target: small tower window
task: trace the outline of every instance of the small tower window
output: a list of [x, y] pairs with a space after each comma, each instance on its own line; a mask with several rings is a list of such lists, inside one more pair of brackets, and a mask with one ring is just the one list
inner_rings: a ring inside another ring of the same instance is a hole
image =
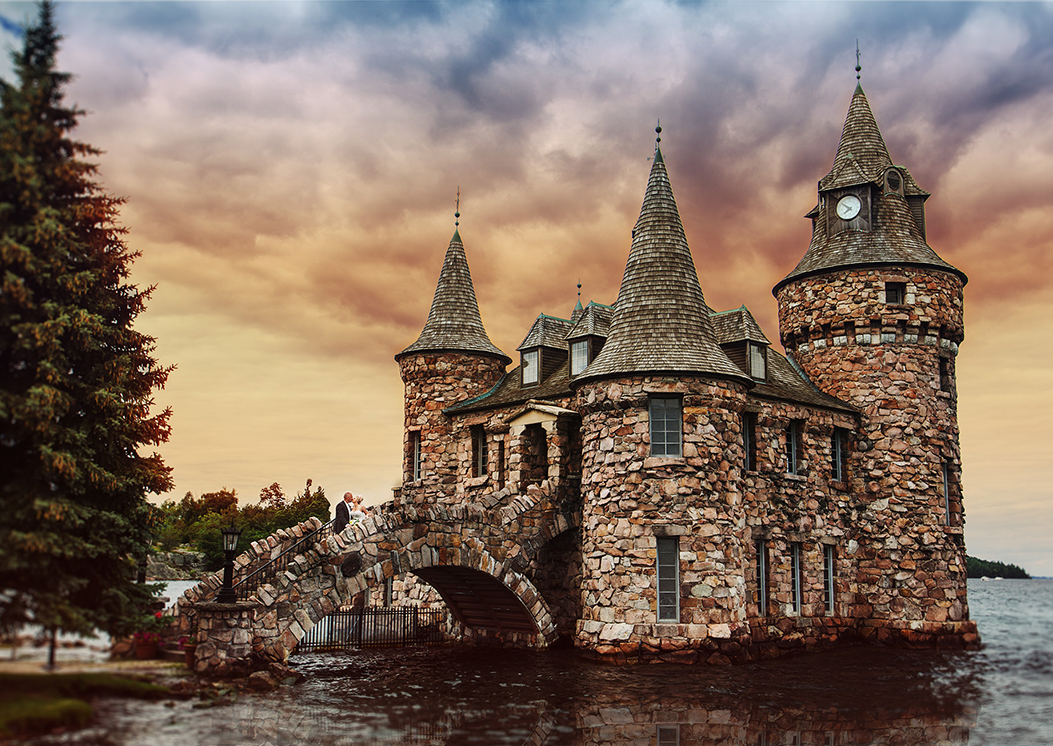
[[571, 365], [570, 372], [573, 377], [583, 372], [589, 363], [588, 354], [589, 341], [586, 339], [573, 341], [571, 344]]
[[488, 453], [485, 430], [482, 425], [477, 425], [471, 427], [472, 461], [472, 477], [486, 476], [488, 463]]
[[785, 445], [786, 469], [786, 474], [796, 475], [800, 473], [801, 469], [801, 424], [797, 421], [791, 421], [786, 430], [785, 435], [786, 440]]
[[905, 303], [905, 283], [901, 282], [885, 282], [885, 303], [889, 305], [901, 305]]
[[893, 168], [886, 171], [885, 176], [885, 187], [884, 192], [887, 194], [897, 194], [902, 195], [904, 188], [904, 180], [902, 175], [897, 169]]
[[831, 447], [831, 462], [832, 472], [831, 477], [833, 481], [839, 482], [843, 482], [847, 481], [848, 471], [848, 432], [842, 428], [835, 428], [832, 438]]
[[746, 411], [743, 415], [743, 440], [745, 455], [744, 464], [746, 471], [756, 471], [757, 466], [756, 461], [756, 427], [757, 417], [756, 413]]
[[823, 587], [824, 605], [826, 614], [832, 617], [835, 613], [835, 598], [836, 582], [835, 559], [835, 546], [828, 544], [823, 544], [824, 567], [823, 580], [824, 580]]
[[952, 512], [951, 493], [952, 475], [953, 465], [948, 461], [944, 461], [942, 465], [943, 492], [944, 508], [944, 525], [948, 526], [952, 525]]
[[950, 357], [946, 355], [939, 355], [939, 362], [940, 390], [949, 393], [952, 389], [952, 361]]
[[409, 434], [410, 476], [410, 480], [415, 482], [421, 480], [421, 435], [420, 431], [411, 431]]
[[748, 345], [748, 356], [749, 374], [753, 379], [763, 381], [767, 379], [766, 360], [766, 355], [767, 347], [761, 344], [750, 342]]
[[538, 385], [540, 378], [540, 359], [539, 361], [540, 354], [539, 350], [531, 350], [522, 353], [521, 363], [522, 385], [527, 386]]
[[801, 562], [802, 546], [798, 541], [791, 543], [791, 605], [792, 613], [796, 615], [800, 615], [802, 610], [802, 587], [803, 583]]
[[766, 617], [768, 614], [768, 550], [767, 543], [763, 538], [756, 541], [756, 566], [757, 588], [757, 607], [759, 617]]
[[651, 398], [649, 402], [651, 456], [666, 456], [679, 457], [681, 453], [682, 420], [680, 399], [676, 397], [656, 397]]
[[679, 622], [679, 554], [678, 537], [657, 537], [657, 583], [658, 597], [657, 622]]

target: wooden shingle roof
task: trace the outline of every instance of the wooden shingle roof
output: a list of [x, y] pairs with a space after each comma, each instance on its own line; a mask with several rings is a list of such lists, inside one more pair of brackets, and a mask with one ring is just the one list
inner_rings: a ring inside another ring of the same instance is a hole
[[396, 361], [409, 354], [429, 352], [446, 352], [455, 351], [481, 354], [501, 359], [507, 364], [512, 360], [491, 342], [482, 323], [473, 283], [459, 231], [455, 231], [447, 250], [426, 324], [417, 340], [394, 357]]
[[607, 340], [601, 352], [575, 381], [575, 385], [583, 381], [623, 375], [670, 372], [712, 375], [749, 382], [749, 378], [732, 362], [715, 342], [709, 319], [710, 309], [706, 305], [675, 201], [661, 151], [656, 151], [640, 215], [633, 232], [633, 238]]
[[570, 321], [547, 315], [542, 313], [538, 316], [527, 335], [517, 350], [521, 351], [537, 347], [547, 347], [561, 349], [566, 349], [566, 336], [572, 325]]
[[751, 341], [769, 345], [771, 344], [748, 309], [743, 305], [736, 309], [712, 314], [711, 319], [716, 341], [720, 344], [727, 344], [736, 342]]
[[831, 231], [825, 211], [815, 208], [808, 214], [816, 223], [809, 248], [796, 267], [776, 285], [773, 292], [794, 279], [830, 271], [865, 265], [926, 266], [954, 273], [966, 281], [965, 274], [941, 258], [927, 243], [911, 211], [907, 198], [925, 199], [929, 194], [921, 189], [903, 166], [896, 166], [904, 180], [904, 195], [883, 193], [882, 188], [885, 172], [894, 165], [862, 88], [857, 86], [851, 102], [832, 170], [819, 182], [819, 194], [855, 186], [873, 185], [872, 226], [870, 230], [853, 230]]
[[566, 335], [566, 340], [571, 340], [589, 336], [607, 337], [613, 313], [613, 307], [590, 301], [588, 305], [580, 311], [579, 316], [570, 330]]

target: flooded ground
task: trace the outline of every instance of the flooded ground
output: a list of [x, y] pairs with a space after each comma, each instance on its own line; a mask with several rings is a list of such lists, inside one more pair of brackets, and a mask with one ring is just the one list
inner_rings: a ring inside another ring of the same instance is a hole
[[100, 702], [100, 727], [63, 743], [171, 745], [206, 744], [459, 744], [661, 744], [1044, 744], [1053, 743], [1053, 580], [973, 582], [969, 597], [986, 645], [983, 651], [960, 653], [915, 652], [863, 647], [727, 668], [668, 665], [613, 667], [581, 660], [570, 650], [538, 653], [472, 649], [411, 649], [298, 656], [291, 663], [308, 677], [303, 683], [265, 695], [244, 695], [231, 706], [200, 709], [200, 703]]

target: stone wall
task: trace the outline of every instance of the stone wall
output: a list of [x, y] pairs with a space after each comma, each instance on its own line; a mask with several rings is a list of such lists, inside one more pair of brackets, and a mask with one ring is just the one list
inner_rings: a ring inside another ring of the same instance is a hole
[[[740, 639], [748, 633], [739, 469], [743, 458], [740, 414], [747, 398], [743, 385], [702, 378], [645, 377], [586, 384], [577, 392], [577, 408], [582, 414], [582, 566], [582, 617], [577, 626], [577, 645], [587, 650], [621, 659], [652, 655], [674, 660], [681, 649], [707, 650], [712, 657], [741, 656]], [[648, 398], [653, 393], [682, 395], [683, 425], [683, 458], [650, 457]], [[666, 623], [657, 622], [657, 537], [677, 537], [679, 554], [679, 621]]]
[[[860, 409], [861, 419], [853, 487], [862, 501], [853, 524], [861, 532], [858, 595], [859, 615], [869, 607], [873, 616], [886, 619], [960, 622], [968, 619], [962, 505], [954, 359], [964, 335], [962, 319], [962, 280], [954, 274], [919, 268], [845, 270], [790, 283], [778, 291], [780, 323], [784, 345], [819, 387]], [[885, 304], [885, 282], [904, 283], [906, 290], [905, 304]], [[949, 495], [945, 495], [944, 468], [946, 464]]]
[[[405, 385], [404, 408], [405, 423], [404, 434], [403, 489], [396, 492], [396, 499], [410, 499], [421, 502], [432, 502], [449, 498], [458, 483], [458, 465], [457, 451], [461, 438], [453, 431], [454, 423], [442, 413], [445, 408], [487, 391], [496, 384], [504, 373], [505, 364], [497, 358], [456, 352], [409, 354], [399, 361], [400, 372]], [[420, 480], [413, 481], [411, 433], [419, 433], [421, 457]]]

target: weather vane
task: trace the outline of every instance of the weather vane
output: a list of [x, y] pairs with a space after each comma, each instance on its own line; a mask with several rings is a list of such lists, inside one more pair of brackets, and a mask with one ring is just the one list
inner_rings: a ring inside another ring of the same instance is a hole
[[861, 76], [860, 75], [861, 70], [859, 41], [857, 37], [856, 49], [856, 53], [857, 63], [855, 69], [857, 76], [857, 81], [859, 81]]
[[457, 191], [456, 199], [455, 218], [455, 227], [459, 227], [459, 219], [460, 215], [459, 208], [460, 190], [458, 184]]
[[657, 119], [657, 125], [655, 129], [656, 133], [656, 142], [655, 149], [657, 153], [661, 139], [660, 135], [662, 130], [660, 123], [660, 118]]

